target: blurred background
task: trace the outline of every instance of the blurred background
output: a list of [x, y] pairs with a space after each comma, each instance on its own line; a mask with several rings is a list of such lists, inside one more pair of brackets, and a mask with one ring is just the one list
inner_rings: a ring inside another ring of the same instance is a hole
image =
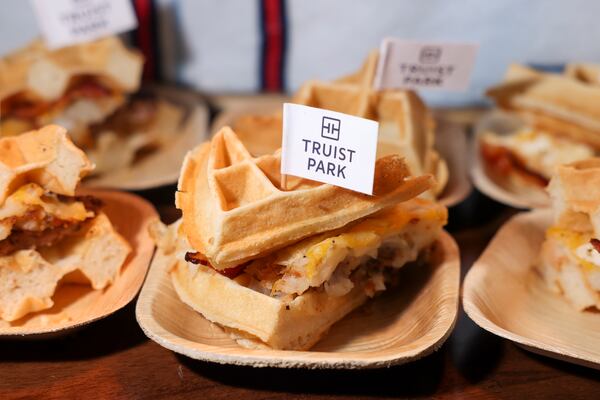
[[[316, 1], [284, 0], [132, 0], [139, 20], [139, 28], [126, 36], [131, 43], [141, 49], [146, 56], [145, 79], [182, 84], [210, 93], [247, 93], [267, 91], [293, 92], [306, 80], [314, 78], [329, 80], [356, 70], [370, 50], [379, 47], [381, 40], [389, 36], [410, 39], [477, 42], [480, 47], [470, 89], [465, 93], [427, 92], [421, 93], [428, 104], [434, 106], [463, 106], [483, 103], [482, 90], [500, 80], [509, 62], [519, 62], [550, 70], [559, 70], [569, 60], [600, 62], [600, 22], [600, 2], [596, 0], [536, 0], [532, 1], [504, 0], [483, 1], [477, 0], [446, 1], [442, 0], [384, 0], [362, 1], [326, 0]], [[29, 1], [3, 1], [0, 16], [0, 55], [21, 47], [39, 35], [37, 24]]]

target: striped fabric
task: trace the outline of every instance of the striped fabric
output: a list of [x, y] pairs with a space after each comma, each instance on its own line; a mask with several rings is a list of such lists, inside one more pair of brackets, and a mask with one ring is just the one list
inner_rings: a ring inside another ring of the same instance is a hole
[[278, 91], [282, 91], [285, 87], [285, 62], [287, 45], [285, 0], [260, 0], [261, 6], [261, 32], [262, 36], [261, 57], [260, 77], [262, 90], [271, 92]]
[[[377, 0], [367, 1], [327, 0], [312, 1], [300, 0], [133, 0], [140, 23], [139, 29], [130, 36], [146, 55], [145, 78], [181, 83], [208, 92], [227, 92], [294, 91], [309, 78], [329, 80], [356, 70], [370, 50], [379, 46], [382, 38], [389, 36], [412, 39], [480, 42], [480, 49], [469, 91], [462, 93], [422, 91], [424, 98], [432, 105], [456, 106], [481, 103], [484, 89], [500, 80], [509, 62], [519, 62], [556, 70], [569, 61], [600, 62], [600, 48], [597, 43], [600, 32], [600, 2], [594, 0], [544, 0], [508, 0], [489, 2], [474, 0], [451, 2], [444, 0]], [[0, 54], [19, 48], [37, 36], [38, 30], [29, 1], [12, 1], [10, 8], [0, 3]]]

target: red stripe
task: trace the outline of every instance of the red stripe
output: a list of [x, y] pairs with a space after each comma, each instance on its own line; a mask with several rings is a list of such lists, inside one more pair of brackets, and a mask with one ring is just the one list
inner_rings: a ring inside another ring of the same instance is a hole
[[265, 89], [268, 91], [278, 91], [282, 89], [281, 84], [282, 80], [280, 67], [282, 59], [283, 41], [283, 29], [281, 17], [282, 13], [281, 4], [281, 0], [263, 0], [264, 18], [266, 37], [265, 36], [266, 45], [264, 57], [264, 67]]
[[152, 39], [152, 0], [134, 0], [135, 7], [138, 20], [137, 39], [139, 47], [145, 58], [143, 76], [145, 81], [152, 80], [155, 76], [155, 64]]

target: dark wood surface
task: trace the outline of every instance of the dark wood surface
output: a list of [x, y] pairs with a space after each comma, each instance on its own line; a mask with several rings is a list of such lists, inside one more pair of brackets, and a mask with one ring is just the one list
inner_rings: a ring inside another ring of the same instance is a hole
[[[414, 363], [386, 369], [358, 371], [256, 369], [245, 367], [225, 366], [196, 361], [174, 353], [146, 338], [136, 322], [133, 303], [107, 318], [66, 336], [50, 340], [36, 340], [0, 341], [0, 398], [181, 398], [222, 399], [353, 398], [484, 398], [529, 399], [545, 398], [568, 399], [600, 398], [600, 372], [533, 354], [482, 330], [469, 320], [461, 309], [457, 324], [450, 338], [439, 351]], [[460, 244], [463, 275], [481, 252], [498, 227], [516, 212], [491, 201], [474, 191], [466, 202], [452, 209], [448, 229]], [[141, 193], [155, 204], [166, 222], [177, 218], [177, 211], [172, 207], [174, 187]]]

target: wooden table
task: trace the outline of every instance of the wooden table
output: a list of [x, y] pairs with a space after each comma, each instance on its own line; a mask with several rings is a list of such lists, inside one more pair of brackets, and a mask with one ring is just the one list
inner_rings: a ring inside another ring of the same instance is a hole
[[[358, 371], [257, 369], [220, 365], [197, 361], [175, 354], [146, 338], [135, 320], [135, 301], [119, 312], [67, 336], [51, 340], [0, 341], [0, 399], [11, 398], [177, 398], [222, 399], [353, 398], [454, 398], [561, 399], [600, 398], [600, 372], [533, 354], [483, 330], [469, 320], [461, 308], [454, 332], [439, 351], [414, 363], [386, 369]], [[463, 276], [485, 247], [500, 225], [517, 212], [490, 200], [475, 191], [466, 201], [450, 210], [450, 221], [447, 228], [455, 237], [461, 250]], [[179, 216], [173, 205], [175, 186], [139, 193], [154, 203], [165, 222], [172, 222]], [[438, 110], [435, 115], [462, 123], [470, 123], [481, 113], [478, 109]], [[228, 96], [219, 101], [235, 101], [238, 97]]]
[[[0, 342], [0, 398], [187, 398], [248, 399], [321, 398], [415, 398], [555, 398], [560, 399], [597, 398], [600, 387], [600, 372], [532, 354], [479, 328], [461, 310], [455, 331], [439, 351], [419, 361], [407, 365], [385, 369], [360, 371], [255, 369], [244, 367], [225, 366], [196, 361], [174, 353], [146, 338], [137, 324], [133, 304], [109, 317], [62, 338], [35, 341], [25, 340]], [[463, 275], [483, 249], [500, 224], [516, 212], [493, 202], [474, 192], [466, 202], [452, 209], [449, 229], [458, 241], [462, 252]], [[178, 214], [172, 205], [174, 187], [142, 193], [155, 204], [166, 221], [174, 220]]]

